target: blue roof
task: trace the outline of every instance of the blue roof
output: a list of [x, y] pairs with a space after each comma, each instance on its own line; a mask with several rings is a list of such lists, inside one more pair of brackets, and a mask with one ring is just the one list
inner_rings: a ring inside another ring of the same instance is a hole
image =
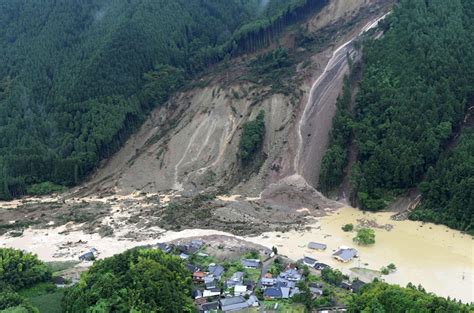
[[282, 297], [282, 293], [280, 289], [281, 288], [266, 288], [264, 291], [264, 297], [279, 298], [281, 298]]

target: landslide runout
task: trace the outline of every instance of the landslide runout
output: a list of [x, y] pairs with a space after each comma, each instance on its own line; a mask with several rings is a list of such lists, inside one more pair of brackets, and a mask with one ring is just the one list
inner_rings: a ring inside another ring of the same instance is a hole
[[[140, 131], [129, 140], [123, 149], [106, 162], [88, 183], [78, 190], [83, 195], [98, 193], [115, 193], [126, 194], [137, 191], [150, 192], [174, 192], [192, 194], [217, 186], [232, 187], [232, 192], [254, 196], [258, 196], [269, 186], [276, 184], [280, 185], [296, 174], [302, 177], [296, 185], [311, 189], [317, 186], [320, 162], [327, 145], [337, 97], [341, 89], [343, 77], [348, 69], [346, 55], [354, 53], [351, 42], [363, 30], [375, 25], [377, 13], [370, 13], [365, 16], [372, 16], [368, 24], [359, 24], [342, 43], [336, 44], [336, 49], [329, 47], [311, 58], [311, 65], [300, 69], [297, 75], [304, 78], [310, 84], [301, 87], [305, 92], [296, 101], [291, 95], [269, 94], [265, 87], [247, 83], [228, 83], [215, 80], [204, 88], [196, 88], [176, 95], [165, 107], [156, 109]], [[241, 168], [239, 157], [239, 143], [242, 123], [255, 118], [262, 108], [265, 112], [266, 135], [263, 150], [265, 160], [259, 172], [240, 182]], [[343, 1], [333, 1], [330, 6], [307, 23], [317, 22], [316, 32], [325, 25], [321, 21], [326, 19], [328, 24], [354, 18], [354, 5], [348, 6], [345, 15]], [[358, 8], [368, 10], [368, 6], [389, 1], [361, 1]], [[255, 99], [266, 92], [266, 96], [255, 103]], [[323, 14], [336, 14], [333, 20]], [[232, 65], [227, 71], [233, 73]]]

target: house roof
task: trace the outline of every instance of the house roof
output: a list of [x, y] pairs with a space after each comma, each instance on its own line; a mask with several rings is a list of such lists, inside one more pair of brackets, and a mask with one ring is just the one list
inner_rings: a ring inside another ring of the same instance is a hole
[[250, 259], [243, 259], [242, 258], [241, 263], [244, 267], [259, 267], [260, 265], [260, 260]]
[[231, 278], [231, 280], [239, 281], [242, 280], [243, 276], [244, 276], [244, 272], [237, 272], [233, 274]]
[[192, 297], [195, 298], [197, 298], [202, 297], [202, 292], [199, 290], [194, 290], [192, 293]]
[[366, 283], [358, 279], [357, 279], [352, 282], [352, 289], [354, 292], [358, 292], [365, 284], [366, 286]]
[[221, 305], [222, 306], [226, 306], [234, 304], [241, 303], [247, 301], [241, 296], [235, 296], [237, 297], [233, 297], [221, 299], [219, 300]]
[[194, 272], [193, 275], [193, 277], [204, 278], [207, 274], [201, 271], [197, 271], [199, 272]]
[[352, 260], [356, 255], [357, 257], [357, 250], [352, 248], [341, 248], [333, 254], [333, 256], [344, 261], [348, 261]]
[[94, 258], [94, 256], [93, 252], [86, 252], [88, 253], [84, 253], [84, 254], [79, 256], [79, 259], [82, 260], [90, 260]]
[[192, 240], [191, 243], [191, 245], [198, 247], [201, 247], [204, 243], [204, 241], [200, 240]]
[[290, 288], [288, 287], [281, 287], [280, 290], [281, 290], [282, 298], [284, 299], [288, 299], [289, 297], [290, 292]]
[[216, 288], [215, 288], [208, 290], [204, 290], [203, 295], [203, 297], [207, 297], [218, 296], [221, 294], [220, 289]]
[[293, 296], [300, 293], [300, 291], [298, 287], [294, 287], [296, 288], [292, 288], [290, 293], [290, 297], [294, 297]]
[[274, 285], [276, 283], [276, 279], [270, 278], [265, 278], [265, 277], [261, 279], [261, 283], [264, 285]]
[[325, 268], [328, 268], [329, 266], [329, 265], [322, 263], [316, 263], [314, 267], [317, 269], [321, 269], [321, 270]]
[[234, 292], [246, 292], [247, 290], [247, 286], [243, 285], [236, 285], [234, 288]]
[[313, 258], [308, 256], [304, 256], [303, 261], [306, 264], [314, 264], [312, 265], [316, 264], [317, 260]]
[[247, 301], [247, 304], [251, 306], [255, 303], [258, 303], [258, 299], [255, 295], [251, 295]]
[[266, 288], [264, 291], [264, 297], [279, 298], [281, 298], [282, 297], [282, 293], [280, 288]]
[[323, 294], [323, 290], [319, 288], [315, 287], [310, 287], [311, 294], [312, 293], [317, 295], [321, 295]]
[[215, 279], [210, 281], [205, 282], [206, 289], [211, 289], [216, 287], [217, 283], [217, 282]]
[[201, 305], [202, 310], [206, 311], [213, 310], [217, 310], [219, 307], [219, 302], [217, 301], [212, 302], [206, 303]]
[[318, 250], [325, 250], [327, 247], [327, 245], [325, 244], [315, 242], [311, 242], [308, 244], [308, 248]]
[[226, 298], [220, 300], [220, 303], [222, 311], [227, 312], [231, 311], [240, 310], [248, 307], [249, 305], [245, 299], [245, 298], [241, 296], [237, 296], [237, 297]]
[[215, 265], [209, 265], [208, 269], [209, 273], [217, 277], [220, 277], [225, 270], [221, 265], [217, 265], [213, 264]]

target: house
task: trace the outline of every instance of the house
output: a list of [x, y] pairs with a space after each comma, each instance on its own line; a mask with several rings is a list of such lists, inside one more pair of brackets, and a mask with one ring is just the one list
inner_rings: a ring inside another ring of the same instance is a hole
[[317, 261], [317, 260], [311, 257], [305, 256], [303, 259], [303, 263], [308, 266], [312, 268], [316, 265]]
[[315, 287], [311, 287], [309, 288], [311, 293], [315, 296], [322, 296], [323, 294], [323, 290], [319, 288]]
[[93, 252], [89, 251], [89, 252], [83, 254], [79, 256], [79, 260], [82, 261], [91, 261], [95, 260], [95, 256]]
[[215, 278], [219, 280], [220, 279], [222, 274], [225, 270], [221, 265], [211, 264], [210, 264], [208, 268], [209, 275], [211, 275]]
[[261, 284], [265, 287], [271, 287], [275, 285], [276, 283], [276, 279], [272, 278], [265, 278], [265, 277], [261, 279]]
[[341, 282], [341, 283], [340, 287], [347, 290], [351, 290], [351, 283], [348, 281], [345, 281]]
[[194, 299], [198, 299], [203, 297], [203, 295], [202, 291], [198, 290], [193, 290], [192, 294], [192, 298]]
[[197, 266], [193, 264], [189, 263], [187, 265], [186, 263], [186, 268], [191, 272], [193, 273], [196, 272], [200, 271], [200, 268]]
[[288, 287], [282, 287], [280, 288], [281, 294], [283, 296], [280, 296], [284, 299], [288, 299], [290, 294], [290, 288]]
[[247, 304], [252, 307], [258, 307], [259, 305], [258, 299], [255, 295], [251, 295], [247, 301]]
[[366, 285], [366, 283], [358, 279], [356, 279], [352, 282], [351, 289], [354, 292], [359, 292], [360, 289], [365, 285]]
[[251, 268], [255, 269], [259, 268], [261, 261], [257, 259], [243, 259], [242, 258], [241, 263], [245, 268]]
[[271, 288], [266, 288], [263, 295], [265, 299], [273, 300], [274, 299], [281, 299], [282, 297], [282, 292], [280, 288], [270, 287]]
[[230, 288], [238, 284], [242, 283], [243, 277], [244, 277], [244, 273], [242, 272], [237, 272], [233, 274], [231, 278], [226, 281], [226, 285], [229, 289]]
[[300, 291], [298, 287], [294, 287], [296, 288], [292, 288], [290, 294], [290, 298], [291, 298], [297, 294], [301, 293], [300, 292]]
[[289, 268], [285, 271], [280, 273], [279, 278], [285, 279], [289, 281], [299, 282], [302, 278], [302, 275], [296, 269], [292, 268]]
[[311, 242], [308, 244], [308, 248], [310, 249], [323, 251], [327, 249], [327, 245], [325, 244], [313, 242]]
[[208, 280], [205, 284], [206, 289], [212, 289], [217, 287], [217, 280], [213, 279], [213, 280], [209, 281]]
[[185, 260], [189, 258], [191, 256], [185, 253], [182, 253], [178, 256], [183, 260]]
[[248, 308], [250, 306], [249, 305], [245, 299], [245, 298], [241, 296], [236, 296], [238, 297], [234, 297], [222, 299], [219, 300], [221, 310], [224, 312], [229, 312], [236, 311]]
[[321, 271], [326, 268], [329, 268], [329, 265], [322, 263], [316, 263], [314, 267], [316, 270], [320, 270]]
[[204, 282], [204, 278], [208, 275], [207, 274], [201, 271], [196, 271], [198, 272], [194, 272], [192, 276], [193, 276], [193, 281], [197, 283], [202, 283]]
[[246, 294], [247, 292], [247, 286], [243, 285], [236, 285], [234, 288], [234, 296], [242, 296]]
[[358, 253], [356, 249], [343, 246], [341, 246], [333, 255], [333, 257], [337, 260], [345, 263], [351, 261], [353, 258], [357, 257]]
[[204, 241], [200, 240], [192, 240], [191, 242], [191, 246], [195, 247], [199, 249], [200, 248], [204, 245]]
[[214, 288], [210, 289], [207, 289], [203, 291], [203, 297], [206, 298], [212, 297], [216, 297], [221, 295], [221, 292], [219, 288]]
[[215, 302], [209, 302], [201, 305], [201, 307], [200, 312], [205, 313], [217, 312], [219, 309], [219, 302], [217, 301], [213, 301]]
[[155, 246], [159, 249], [165, 253], [171, 253], [171, 250], [172, 252], [174, 246], [163, 243], [159, 243]]
[[247, 288], [247, 290], [252, 291], [255, 287], [255, 283], [251, 280], [244, 280], [242, 284], [246, 286]]

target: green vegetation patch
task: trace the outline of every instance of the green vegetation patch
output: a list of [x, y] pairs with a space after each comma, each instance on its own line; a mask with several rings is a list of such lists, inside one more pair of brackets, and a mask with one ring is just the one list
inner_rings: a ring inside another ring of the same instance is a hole
[[371, 245], [375, 243], [375, 231], [372, 229], [366, 228], [362, 228], [358, 230], [357, 229], [357, 234], [353, 239], [353, 241], [360, 245]]
[[264, 110], [260, 111], [255, 120], [244, 123], [242, 127], [242, 133], [240, 143], [240, 157], [243, 163], [247, 164], [254, 160], [257, 153], [262, 145], [265, 133], [265, 128], [264, 117], [265, 115]]

